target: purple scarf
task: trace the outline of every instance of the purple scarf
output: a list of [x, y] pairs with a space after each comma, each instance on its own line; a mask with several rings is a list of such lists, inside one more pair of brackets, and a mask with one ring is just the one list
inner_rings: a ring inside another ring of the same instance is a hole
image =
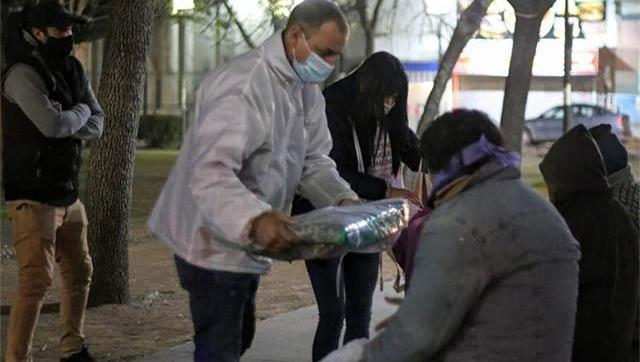
[[467, 174], [467, 168], [472, 165], [485, 158], [489, 158], [489, 161], [496, 162], [504, 167], [514, 166], [519, 168], [521, 160], [520, 156], [516, 153], [508, 151], [490, 142], [482, 135], [479, 140], [467, 146], [457, 154], [453, 156], [446, 167], [435, 174], [432, 183], [432, 195], [435, 196], [439, 190], [451, 182]]

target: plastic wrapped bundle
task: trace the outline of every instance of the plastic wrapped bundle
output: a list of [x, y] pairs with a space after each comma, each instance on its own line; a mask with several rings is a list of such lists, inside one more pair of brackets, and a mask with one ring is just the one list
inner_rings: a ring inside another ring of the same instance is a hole
[[275, 254], [269, 252], [254, 244], [250, 245], [249, 252], [281, 260], [291, 260], [321, 258], [328, 258], [376, 244], [383, 244], [393, 237], [407, 226], [409, 213], [409, 206], [405, 199], [388, 199], [349, 206], [331, 207], [316, 210], [293, 217], [296, 222], [291, 228], [292, 232], [300, 239], [300, 243], [293, 247]]

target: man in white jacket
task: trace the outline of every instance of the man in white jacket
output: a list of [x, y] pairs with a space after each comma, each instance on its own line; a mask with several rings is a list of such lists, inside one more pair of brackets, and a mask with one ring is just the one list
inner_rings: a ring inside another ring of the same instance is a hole
[[326, 0], [306, 0], [293, 9], [285, 31], [277, 33], [260, 46], [240, 56], [207, 78], [201, 85], [197, 93], [195, 122], [186, 135], [180, 156], [155, 206], [148, 224], [153, 234], [173, 249], [181, 285], [189, 294], [192, 319], [194, 325], [195, 361], [236, 361], [251, 344], [255, 325], [255, 297], [260, 275], [269, 272], [272, 260], [246, 253], [243, 249], [252, 242], [273, 250], [283, 249], [297, 241], [287, 227], [292, 222], [288, 215], [294, 195], [297, 191], [318, 207], [340, 204], [343, 200], [358, 199], [341, 177], [328, 155], [332, 145], [325, 114], [325, 103], [318, 84], [328, 77], [348, 38], [348, 26], [343, 14], [336, 5]]

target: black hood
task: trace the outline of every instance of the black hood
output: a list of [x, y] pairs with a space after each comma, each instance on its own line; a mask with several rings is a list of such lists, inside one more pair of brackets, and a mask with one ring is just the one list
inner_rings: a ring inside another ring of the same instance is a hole
[[608, 193], [610, 188], [607, 179], [607, 175], [602, 156], [596, 143], [587, 129], [582, 125], [578, 125], [561, 137], [550, 149], [539, 166], [541, 172], [548, 187], [550, 198], [554, 204], [561, 204], [580, 194], [587, 193]]

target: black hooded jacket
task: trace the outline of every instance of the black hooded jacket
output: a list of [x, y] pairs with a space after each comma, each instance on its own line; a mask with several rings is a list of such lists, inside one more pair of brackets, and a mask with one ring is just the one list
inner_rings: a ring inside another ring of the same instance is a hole
[[[349, 183], [351, 187], [361, 198], [369, 200], [378, 200], [384, 198], [387, 188], [386, 182], [379, 178], [358, 171], [358, 165], [352, 127], [354, 113], [360, 111], [354, 103], [358, 90], [356, 76], [352, 74], [334, 83], [325, 89], [324, 94], [326, 102], [326, 109], [327, 119], [333, 142], [333, 147], [329, 156], [335, 161], [340, 175]], [[417, 137], [408, 125], [406, 117], [396, 106], [387, 116], [389, 122], [397, 126], [388, 131], [392, 153], [393, 171], [397, 173], [401, 162], [405, 163], [410, 169], [417, 171], [420, 163], [419, 142]], [[293, 206], [293, 214], [298, 214], [312, 210], [313, 206], [305, 199], [297, 196]], [[370, 161], [370, 156], [363, 151], [363, 160], [366, 168]]]
[[595, 142], [586, 128], [581, 125], [572, 129], [554, 144], [539, 166], [547, 185], [551, 200], [564, 218], [575, 237], [581, 244], [582, 256], [580, 263], [579, 286], [573, 355], [573, 361], [628, 361], [637, 311], [639, 278], [638, 233], [631, 219], [621, 204], [612, 197], [602, 157]]

